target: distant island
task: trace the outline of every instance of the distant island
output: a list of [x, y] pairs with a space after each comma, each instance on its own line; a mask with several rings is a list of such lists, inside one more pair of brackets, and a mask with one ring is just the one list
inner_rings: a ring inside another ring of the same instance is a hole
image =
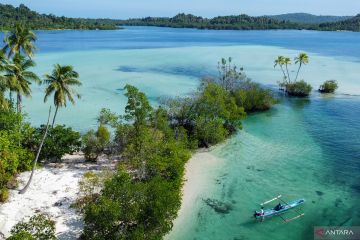
[[111, 30], [118, 29], [119, 22], [115, 20], [107, 19], [90, 19], [76, 18], [58, 17], [54, 15], [50, 14], [40, 14], [36, 12], [31, 10], [23, 4], [19, 5], [19, 7], [15, 7], [11, 5], [0, 4], [0, 30], [5, 31], [13, 29], [16, 23], [21, 22], [27, 25], [30, 29], [37, 30], [44, 30], [67, 29], [73, 29], [96, 30]]
[[347, 20], [351, 18], [353, 18], [353, 16], [338, 16], [320, 15], [316, 15], [305, 13], [286, 13], [288, 14], [273, 15], [269, 15], [265, 16], [267, 17], [281, 21], [287, 21], [300, 23], [317, 24], [326, 23], [337, 22]]
[[210, 29], [221, 30], [258, 30], [287, 29], [331, 31], [360, 31], [360, 14], [354, 17], [346, 16], [319, 16], [303, 13], [296, 13], [279, 15], [255, 17], [246, 15], [245, 14], [228, 16], [222, 16], [211, 18], [205, 18], [189, 14], [181, 13], [173, 17], [157, 17], [135, 18], [126, 20], [104, 19], [70, 18], [62, 16], [60, 17], [50, 14], [41, 14], [33, 11], [23, 4], [19, 5], [19, 7], [15, 7], [11, 5], [0, 4], [0, 31], [6, 31], [13, 28], [17, 22], [21, 22], [27, 25], [30, 29], [37, 30], [75, 29], [78, 30], [112, 30], [119, 29], [121, 25], [136, 26], [156, 26], [161, 27], [184, 28]]
[[[132, 19], [121, 21], [121, 25], [144, 26], [154, 26], [163, 27], [184, 28], [210, 29], [221, 30], [260, 30], [283, 29], [288, 29], [330, 31], [353, 31], [360, 32], [360, 14], [356, 16], [344, 20], [336, 21], [332, 18], [330, 22], [314, 23], [310, 23], [312, 20], [305, 21], [305, 19], [299, 20], [295, 22], [287, 20], [278, 20], [279, 16], [268, 17], [270, 16], [253, 17], [244, 14], [235, 16], [222, 16], [211, 18], [205, 18], [189, 14], [181, 13], [171, 18], [165, 17], [151, 17]], [[340, 16], [339, 19], [343, 19]]]

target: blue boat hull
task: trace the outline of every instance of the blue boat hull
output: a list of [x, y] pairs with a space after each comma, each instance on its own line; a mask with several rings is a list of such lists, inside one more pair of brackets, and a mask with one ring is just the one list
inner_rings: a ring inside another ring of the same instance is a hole
[[[255, 215], [255, 218], [260, 219], [265, 217], [269, 217], [281, 214], [291, 209], [299, 206], [305, 203], [305, 199], [300, 199], [288, 203], [288, 204], [283, 205], [283, 208], [279, 210], [278, 211], [273, 208], [264, 210], [264, 214], [262, 215]], [[260, 212], [258, 210], [256, 213], [260, 214]]]

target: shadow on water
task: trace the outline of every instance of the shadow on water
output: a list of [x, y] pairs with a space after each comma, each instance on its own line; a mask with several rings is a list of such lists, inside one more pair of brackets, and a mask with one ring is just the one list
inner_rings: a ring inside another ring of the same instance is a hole
[[151, 67], [141, 67], [125, 66], [121, 66], [114, 70], [126, 73], [150, 73], [167, 74], [174, 75], [191, 77], [200, 78], [204, 76], [212, 75], [215, 73], [213, 72], [209, 72], [208, 68], [203, 67], [189, 66], [173, 66]]

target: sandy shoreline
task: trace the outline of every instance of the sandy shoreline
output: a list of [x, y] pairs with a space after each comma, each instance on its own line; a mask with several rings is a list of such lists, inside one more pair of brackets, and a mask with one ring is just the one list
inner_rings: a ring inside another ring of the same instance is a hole
[[178, 216], [174, 222], [173, 230], [165, 237], [166, 240], [177, 239], [183, 229], [182, 228], [183, 224], [189, 223], [189, 216], [192, 212], [191, 210], [195, 204], [197, 204], [202, 201], [201, 194], [202, 193], [207, 191], [208, 180], [207, 176], [209, 172], [214, 170], [219, 163], [219, 159], [212, 154], [210, 150], [200, 150], [192, 156], [192, 157], [186, 164], [185, 168], [184, 185], [182, 191], [182, 202], [181, 207], [178, 213]]
[[56, 221], [56, 234], [58, 239], [76, 239], [80, 236], [83, 226], [82, 216], [70, 206], [76, 199], [78, 192], [78, 183], [85, 172], [90, 171], [98, 172], [104, 169], [113, 169], [117, 161], [111, 161], [104, 158], [100, 158], [97, 163], [85, 163], [83, 155], [69, 155], [64, 158], [62, 164], [49, 164], [40, 169], [36, 170], [32, 183], [26, 193], [22, 195], [18, 194], [18, 189], [21, 189], [29, 178], [30, 172], [21, 173], [18, 178], [19, 182], [19, 187], [15, 190], [10, 190], [10, 197], [8, 202], [0, 205], [0, 233], [4, 234], [6, 237], [10, 235], [10, 230], [17, 222], [41, 212], [48, 214]]
[[[93, 171], [97, 172], [103, 169], [113, 169], [117, 161], [110, 161], [104, 158], [100, 159], [98, 163], [85, 163], [82, 155], [73, 155], [64, 157], [64, 163], [58, 164], [49, 164], [40, 169], [36, 170], [32, 183], [28, 191], [23, 195], [18, 194], [18, 190], [25, 184], [31, 172], [25, 172], [19, 175], [19, 186], [17, 190], [10, 190], [10, 198], [8, 202], [0, 205], [0, 233], [9, 236], [11, 228], [18, 222], [25, 218], [32, 216], [40, 212], [49, 214], [56, 222], [56, 234], [59, 239], [76, 239], [80, 236], [83, 226], [82, 216], [72, 208], [69, 207], [76, 199], [78, 192], [78, 182], [86, 171]], [[219, 161], [209, 150], [200, 150], [187, 162], [185, 168], [184, 185], [182, 191], [182, 203], [178, 214], [178, 218], [174, 221], [174, 226], [173, 231], [164, 239], [171, 239], [181, 232], [181, 226], [188, 221], [188, 217], [194, 204], [202, 201], [200, 193], [206, 191], [206, 187], [208, 182], [206, 175], [218, 165]]]

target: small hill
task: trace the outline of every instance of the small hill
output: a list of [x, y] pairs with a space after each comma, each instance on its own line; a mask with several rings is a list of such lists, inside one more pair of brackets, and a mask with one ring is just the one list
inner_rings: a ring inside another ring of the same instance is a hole
[[342, 21], [352, 18], [354, 16], [332, 16], [320, 15], [316, 15], [305, 13], [290, 13], [286, 14], [276, 15], [266, 16], [280, 21], [287, 21], [299, 23], [304, 23], [315, 24], [326, 23]]
[[342, 21], [330, 23], [323, 23], [319, 25], [322, 30], [329, 30], [336, 29], [346, 31], [354, 31], [359, 32], [360, 30], [360, 14], [358, 14], [358, 15], [352, 18]]
[[101, 30], [106, 29], [117, 29], [117, 21], [113, 20], [105, 19], [88, 19], [76, 18], [58, 17], [54, 15], [50, 14], [40, 14], [36, 12], [29, 9], [29, 8], [22, 4], [18, 8], [11, 5], [0, 4], [0, 30], [8, 30], [12, 29], [17, 22], [21, 22], [25, 24], [32, 29], [36, 30], [59, 29], [88, 29], [92, 30], [99, 29]]

